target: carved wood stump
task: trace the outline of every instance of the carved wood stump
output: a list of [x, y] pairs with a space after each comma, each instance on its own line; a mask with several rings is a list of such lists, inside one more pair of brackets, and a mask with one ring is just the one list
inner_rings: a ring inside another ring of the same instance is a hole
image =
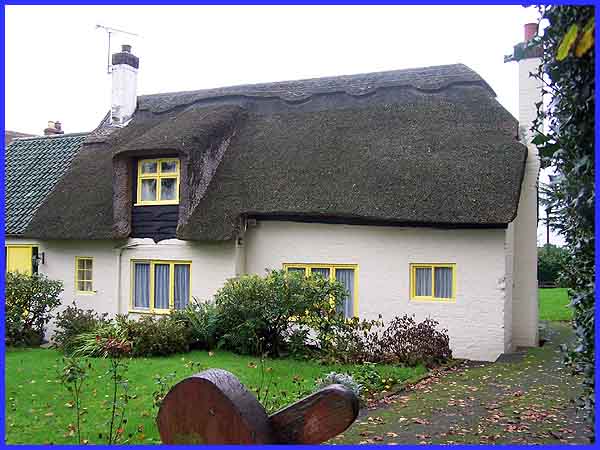
[[158, 412], [157, 423], [161, 439], [164, 444], [316, 444], [328, 440], [347, 429], [358, 416], [359, 400], [352, 391], [341, 385], [330, 385], [269, 416], [253, 394], [248, 391], [232, 373], [221, 369], [209, 369], [188, 378], [175, 385], [165, 397]]

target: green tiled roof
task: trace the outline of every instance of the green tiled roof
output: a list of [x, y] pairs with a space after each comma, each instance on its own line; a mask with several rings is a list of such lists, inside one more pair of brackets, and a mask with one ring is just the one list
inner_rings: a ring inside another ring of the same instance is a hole
[[17, 235], [23, 232], [39, 207], [61, 177], [65, 173], [87, 137], [87, 133], [70, 134], [17, 139], [13, 140], [5, 149], [5, 234], [10, 235]]

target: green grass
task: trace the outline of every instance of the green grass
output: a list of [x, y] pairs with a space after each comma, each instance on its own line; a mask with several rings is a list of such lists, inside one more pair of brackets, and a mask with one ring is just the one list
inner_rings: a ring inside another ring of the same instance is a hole
[[[75, 423], [75, 410], [70, 405], [71, 396], [57, 380], [58, 371], [63, 367], [60, 352], [48, 349], [21, 349], [7, 351], [5, 375], [6, 393], [6, 444], [34, 443], [77, 444], [76, 438], [69, 430], [69, 425]], [[240, 356], [226, 352], [216, 351], [212, 357], [207, 352], [195, 351], [187, 354], [158, 358], [141, 358], [131, 360], [127, 374], [130, 395], [136, 396], [129, 402], [125, 431], [130, 443], [159, 444], [158, 432], [154, 423], [156, 412], [152, 404], [152, 393], [156, 390], [155, 375], [163, 376], [176, 371], [176, 382], [192, 374], [189, 367], [190, 361], [199, 363], [205, 368], [213, 367], [226, 369], [235, 374], [245, 386], [252, 388], [260, 385], [261, 372], [258, 358]], [[93, 368], [82, 393], [82, 406], [87, 409], [81, 417], [82, 438], [92, 443], [103, 443], [98, 434], [106, 434], [108, 427], [106, 423], [109, 417], [110, 383], [106, 374], [109, 363], [105, 360], [91, 358]], [[314, 390], [316, 380], [333, 370], [342, 372], [352, 368], [348, 366], [322, 365], [313, 361], [298, 361], [289, 359], [267, 360], [266, 366], [272, 368], [272, 381], [278, 385], [273, 389], [284, 403], [291, 402], [304, 392]], [[423, 367], [407, 368], [388, 366], [377, 366], [382, 376], [393, 376], [400, 380], [409, 380], [422, 374], [426, 371]]]
[[566, 288], [541, 288], [539, 291], [539, 316], [540, 320], [557, 321], [567, 321], [571, 320], [573, 316], [573, 312], [569, 306], [569, 300]]

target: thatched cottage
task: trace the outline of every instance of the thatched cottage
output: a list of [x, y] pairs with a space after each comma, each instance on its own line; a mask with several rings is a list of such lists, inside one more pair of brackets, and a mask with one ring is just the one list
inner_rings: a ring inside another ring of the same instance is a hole
[[[536, 185], [539, 166], [535, 150], [523, 144], [518, 121], [498, 103], [492, 88], [472, 69], [461, 64], [415, 69], [142, 96], [136, 96], [137, 59], [126, 46], [113, 56], [113, 109], [94, 132], [64, 135], [51, 126], [46, 136], [16, 139], [6, 147], [6, 244], [8, 270], [37, 271], [64, 282], [63, 301], [109, 313], [163, 314], [186, 305], [191, 297], [210, 298], [227, 279], [246, 273], [263, 273], [267, 269], [314, 271], [341, 281], [347, 288], [346, 314], [369, 318], [413, 313], [420, 319], [431, 316], [448, 329], [454, 356], [490, 361], [520, 345], [537, 346], [536, 233]], [[536, 84], [526, 75], [535, 56], [520, 59], [521, 122], [527, 126], [535, 113]]]

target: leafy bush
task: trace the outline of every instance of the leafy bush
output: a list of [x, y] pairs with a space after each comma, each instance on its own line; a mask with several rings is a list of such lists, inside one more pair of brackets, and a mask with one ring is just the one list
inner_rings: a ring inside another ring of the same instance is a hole
[[73, 339], [74, 354], [78, 356], [106, 356], [107, 341], [122, 345], [128, 344], [131, 348], [127, 353], [134, 357], [153, 356], [162, 356], [189, 351], [188, 334], [184, 323], [174, 318], [167, 316], [157, 319], [151, 316], [144, 316], [137, 320], [130, 319], [126, 316], [118, 315], [112, 321], [100, 324], [90, 332], [85, 332]]
[[173, 311], [171, 314], [172, 319], [182, 322], [188, 331], [188, 341], [191, 348], [212, 350], [216, 345], [217, 339], [218, 310], [214, 302], [202, 302], [195, 298], [184, 310]]
[[52, 317], [51, 312], [60, 305], [60, 295], [64, 288], [60, 281], [52, 280], [43, 275], [30, 275], [9, 272], [6, 274], [5, 303], [6, 307], [5, 322], [6, 329], [5, 334], [5, 344], [11, 346], [32, 346], [39, 345], [43, 340], [46, 327]]
[[145, 316], [137, 320], [129, 320], [123, 323], [127, 326], [127, 335], [132, 343], [132, 356], [162, 356], [189, 351], [189, 345], [188, 336], [185, 324], [181, 321], [167, 316], [157, 319], [152, 316]]
[[[554, 220], [550, 225], [564, 237], [569, 257], [562, 274], [572, 289], [570, 295], [574, 313], [574, 327], [577, 341], [569, 353], [568, 361], [576, 371], [584, 375], [583, 392], [580, 403], [590, 423], [594, 424], [595, 396], [595, 233], [595, 191], [594, 187], [595, 169], [595, 53], [594, 36], [595, 6], [549, 5], [540, 8], [542, 17], [548, 24], [539, 43], [544, 50], [537, 77], [543, 79], [542, 92], [548, 101], [539, 103], [537, 119], [531, 130], [536, 133], [533, 142], [538, 148], [544, 165], [554, 168], [555, 178], [550, 187], [545, 206], [554, 212]], [[540, 106], [544, 103], [552, 105], [546, 111]]]
[[79, 335], [83, 333], [93, 331], [99, 324], [107, 322], [108, 313], [99, 314], [93, 310], [84, 310], [76, 306], [75, 302], [57, 314], [55, 321], [55, 332], [53, 338], [53, 345], [69, 355], [74, 349], [74, 339]]
[[336, 305], [340, 305], [345, 295], [344, 287], [339, 282], [333, 282], [318, 275], [305, 276], [301, 274], [271, 271], [264, 277], [249, 275], [230, 280], [215, 294], [215, 303], [219, 309], [218, 318], [218, 329], [223, 331], [218, 345], [241, 354], [267, 354], [277, 357], [285, 347], [286, 339], [314, 325], [323, 324], [327, 319], [336, 315]]
[[377, 364], [366, 362], [361, 365], [351, 370], [351, 374], [354, 380], [359, 383], [363, 387], [365, 395], [368, 395], [375, 392], [380, 392], [385, 390], [389, 390], [392, 386], [396, 385], [400, 380], [392, 375], [386, 376], [377, 370]]
[[381, 356], [381, 361], [399, 363], [409, 366], [414, 366], [420, 364], [430, 367], [440, 364], [448, 360], [452, 355], [449, 345], [449, 338], [446, 330], [437, 331], [438, 322], [429, 318], [417, 324], [413, 316], [405, 315], [401, 317], [395, 317], [383, 332], [379, 341]]
[[334, 315], [325, 320], [321, 321], [315, 325], [316, 331], [316, 342], [324, 361], [346, 364], [355, 363], [362, 363], [366, 361], [377, 361], [380, 357], [381, 353], [379, 341], [384, 324], [380, 315], [378, 320], [362, 320], [356, 317], [347, 319], [340, 315]]
[[568, 254], [567, 250], [551, 244], [548, 244], [538, 248], [538, 282], [541, 284], [554, 284], [559, 286], [563, 285], [560, 275], [568, 261]]

